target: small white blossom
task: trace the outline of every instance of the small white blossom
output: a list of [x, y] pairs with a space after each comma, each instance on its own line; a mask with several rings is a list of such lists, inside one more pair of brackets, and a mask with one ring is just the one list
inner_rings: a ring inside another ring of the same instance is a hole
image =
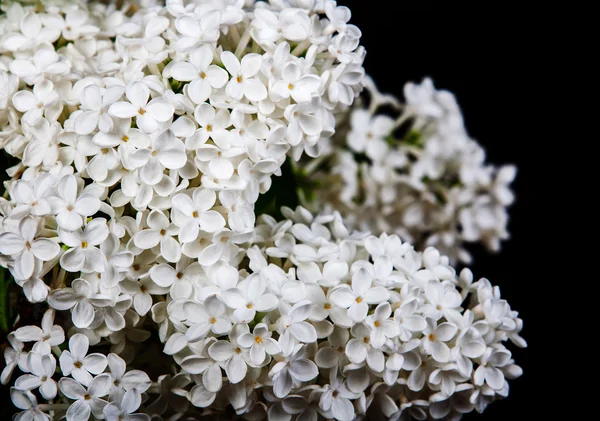
[[104, 272], [106, 265], [106, 257], [97, 246], [101, 244], [109, 235], [109, 231], [105, 219], [101, 218], [95, 218], [87, 224], [83, 230], [80, 228], [75, 231], [70, 231], [59, 228], [59, 232], [60, 238], [63, 243], [71, 248], [62, 255], [60, 260], [62, 267], [71, 272]]
[[142, 82], [133, 82], [127, 86], [125, 94], [129, 102], [122, 101], [113, 103], [108, 110], [109, 115], [119, 118], [130, 118], [135, 117], [138, 126], [144, 133], [155, 133], [159, 128], [159, 123], [165, 123], [171, 119], [175, 108], [165, 98], [156, 98], [149, 100], [150, 95], [150, 91], [147, 85]]
[[33, 217], [25, 217], [19, 222], [18, 229], [18, 234], [7, 232], [0, 234], [0, 253], [13, 256], [14, 264], [19, 273], [26, 279], [33, 275], [34, 268], [36, 260], [43, 261], [48, 261], [53, 259], [58, 256], [60, 252], [60, 248], [57, 243], [49, 239], [43, 238], [36, 238], [38, 231], [38, 226], [39, 222]]
[[243, 348], [249, 348], [248, 360], [255, 366], [261, 366], [265, 360], [266, 354], [273, 355], [280, 352], [280, 347], [276, 340], [271, 338], [271, 334], [265, 324], [260, 323], [256, 325], [252, 334], [248, 333], [244, 333], [238, 337], [238, 344]]
[[70, 338], [69, 343], [69, 350], [64, 350], [59, 359], [61, 368], [63, 375], [70, 375], [78, 382], [86, 386], [90, 385], [93, 378], [92, 374], [99, 374], [103, 372], [107, 365], [107, 360], [105, 356], [98, 353], [94, 353], [87, 355], [89, 347], [89, 339], [85, 335], [77, 333]]
[[384, 287], [376, 286], [372, 286], [372, 275], [366, 270], [362, 268], [356, 271], [352, 277], [352, 286], [345, 285], [341, 285], [332, 290], [330, 297], [333, 303], [342, 308], [348, 308], [347, 316], [355, 322], [360, 322], [364, 320], [368, 312], [368, 304], [377, 304], [385, 300], [389, 297], [389, 293]]
[[59, 386], [62, 393], [67, 397], [76, 401], [69, 407], [66, 416], [67, 421], [87, 421], [92, 413], [94, 417], [103, 418], [102, 410], [109, 403], [101, 398], [107, 395], [111, 386], [109, 374], [102, 374], [92, 379], [87, 389], [75, 380], [68, 378], [62, 378], [59, 382]]

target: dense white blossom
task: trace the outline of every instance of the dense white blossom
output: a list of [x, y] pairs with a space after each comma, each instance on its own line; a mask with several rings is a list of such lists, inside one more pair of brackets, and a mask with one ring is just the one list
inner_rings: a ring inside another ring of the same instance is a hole
[[[110, 289], [101, 288], [99, 281], [75, 280], [70, 288], [60, 288], [50, 293], [48, 303], [66, 311], [78, 305], [89, 306], [98, 314], [120, 286], [120, 295], [128, 297], [119, 313], [125, 315], [122, 351], [148, 339], [142, 317], [150, 311], [135, 300], [140, 294], [148, 294], [152, 319], [161, 325], [163, 352], [172, 358], [157, 365], [178, 367], [176, 379], [162, 380], [158, 389], [144, 371], [126, 369], [129, 364], [116, 354], [89, 353], [89, 348], [102, 344], [110, 326], [91, 322], [89, 334], [74, 333], [60, 356], [61, 377], [58, 388], [71, 405], [63, 407], [69, 419], [101, 413], [108, 419], [145, 419], [143, 415], [161, 414], [169, 408], [182, 414], [194, 407], [220, 410], [231, 404], [239, 415], [261, 413], [271, 419], [280, 413], [294, 414], [314, 410], [314, 416], [344, 421], [368, 414], [373, 403], [383, 401], [381, 409], [390, 420], [405, 414], [457, 417], [506, 396], [507, 380], [522, 374], [504, 343], [509, 340], [521, 347], [526, 345], [519, 335], [523, 323], [486, 278], [472, 283], [472, 274], [466, 269], [458, 276], [447, 259], [431, 247], [420, 253], [394, 235], [375, 236], [346, 230], [339, 213], [313, 216], [301, 207], [294, 211], [284, 207], [283, 212], [289, 219], [278, 222], [269, 216], [261, 216], [251, 238], [239, 244], [235, 268], [224, 263], [214, 268], [198, 265], [190, 272], [191, 260], [186, 260], [187, 266], [158, 263], [135, 280], [128, 277]], [[43, 385], [42, 378], [53, 378], [51, 349], [35, 346], [22, 368], [29, 373], [17, 379], [17, 389], [26, 391], [37, 387], [50, 397], [53, 387]], [[365, 316], [342, 318], [345, 324], [335, 324], [334, 308], [347, 317], [351, 302], [366, 303]], [[14, 332], [15, 338], [29, 341], [44, 340], [32, 327]], [[299, 279], [300, 266], [309, 261], [316, 264], [318, 277]], [[338, 274], [320, 286], [321, 273], [334, 262], [340, 267]], [[385, 277], [376, 276], [373, 262], [389, 260], [391, 268]], [[172, 285], [189, 281], [192, 292], [182, 297]], [[284, 237], [293, 244], [284, 258], [276, 249]], [[7, 361], [17, 361], [20, 345], [17, 341]], [[98, 292], [93, 297], [86, 291], [93, 283]], [[159, 395], [147, 401], [140, 400], [140, 394]], [[127, 283], [143, 283], [147, 287], [134, 289]], [[317, 288], [322, 298], [312, 301], [305, 298], [314, 296]], [[407, 272], [406, 261], [414, 262], [411, 270]], [[84, 301], [72, 303], [77, 293]], [[315, 306], [322, 306], [324, 313], [316, 312]], [[51, 309], [45, 324], [51, 325]]]

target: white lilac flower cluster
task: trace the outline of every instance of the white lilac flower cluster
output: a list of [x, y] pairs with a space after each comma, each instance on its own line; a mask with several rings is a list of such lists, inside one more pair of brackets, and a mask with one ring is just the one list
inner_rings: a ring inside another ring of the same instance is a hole
[[286, 159], [317, 158], [326, 152], [337, 125], [362, 89], [364, 49], [359, 45], [360, 31], [349, 23], [350, 11], [331, 0], [191, 0], [95, 1], [43, 0], [30, 5], [6, 4], [0, 17], [0, 148], [14, 159], [0, 204], [0, 270], [7, 272], [42, 319], [18, 319], [9, 341], [0, 382], [10, 384], [13, 404], [22, 411], [15, 419], [84, 421], [91, 419], [153, 421], [218, 417], [276, 421], [355, 420], [377, 411], [390, 419], [456, 418], [508, 394], [507, 380], [522, 374], [503, 344], [507, 339], [522, 347], [522, 321], [485, 278], [475, 283], [467, 269], [457, 276], [448, 259], [431, 247], [420, 253], [397, 236], [350, 233], [339, 213], [284, 209], [285, 221], [262, 215], [256, 226], [255, 205], [260, 194], [266, 192]]
[[[25, 411], [20, 416], [46, 419], [66, 413], [66, 420], [87, 420], [91, 413], [99, 420], [156, 420], [235, 414], [247, 420], [305, 420], [332, 419], [350, 421], [368, 415], [392, 420], [459, 419], [467, 412], [484, 410], [489, 403], [508, 394], [508, 380], [522, 375], [503, 342], [509, 340], [520, 347], [527, 346], [519, 334], [523, 322], [486, 278], [475, 282], [468, 268], [457, 275], [447, 259], [431, 246], [421, 254], [395, 236], [349, 233], [339, 213], [312, 216], [305, 208], [282, 209], [288, 219], [278, 222], [270, 216], [261, 216], [252, 240], [239, 249], [236, 266], [222, 260], [209, 268], [184, 259], [175, 268], [166, 262], [154, 265], [135, 281], [130, 274], [122, 282], [122, 293], [117, 295], [93, 275], [74, 280], [70, 286], [52, 290], [41, 326], [23, 326], [9, 336], [13, 347], [6, 351], [7, 366], [1, 374], [5, 383], [17, 365], [24, 374], [17, 378], [12, 394], [13, 403]], [[137, 363], [126, 349], [148, 340], [150, 318], [158, 327], [158, 335], [175, 367], [153, 382], [144, 371], [129, 369], [119, 354], [129, 354], [130, 365]], [[67, 347], [62, 326], [54, 325], [55, 311], [71, 310], [73, 328]], [[35, 392], [56, 403], [38, 405]]]
[[351, 226], [376, 233], [395, 233], [414, 244], [419, 250], [433, 245], [450, 257], [452, 261], [472, 262], [470, 254], [464, 247], [466, 243], [480, 242], [493, 252], [499, 251], [501, 241], [509, 238], [507, 208], [515, 198], [509, 186], [516, 174], [516, 168], [511, 165], [496, 167], [485, 163], [485, 150], [467, 134], [461, 112], [454, 96], [449, 92], [435, 89], [430, 79], [426, 79], [420, 84], [407, 83], [404, 88], [405, 103], [400, 103], [395, 97], [380, 94], [372, 82], [366, 83], [371, 101], [357, 101], [338, 128], [328, 153], [317, 160], [307, 161], [301, 167], [310, 178], [313, 195], [303, 203], [312, 211], [326, 207], [340, 211]]

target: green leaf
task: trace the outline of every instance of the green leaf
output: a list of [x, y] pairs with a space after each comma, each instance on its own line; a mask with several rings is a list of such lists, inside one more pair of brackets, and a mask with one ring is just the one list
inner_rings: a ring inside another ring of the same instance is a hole
[[283, 206], [293, 208], [297, 207], [300, 203], [298, 192], [298, 183], [289, 157], [282, 166], [282, 175], [278, 177], [273, 175], [271, 188], [264, 194], [260, 195], [255, 206], [255, 211], [256, 215], [267, 214], [278, 219], [282, 219], [281, 208]]
[[13, 312], [10, 303], [10, 296], [9, 292], [10, 286], [10, 279], [6, 274], [7, 270], [3, 268], [0, 268], [0, 330], [4, 332], [8, 332], [9, 328], [12, 324], [12, 314]]
[[408, 145], [421, 147], [423, 146], [421, 137], [421, 133], [415, 130], [411, 130], [402, 140], [401, 142], [404, 144]]
[[183, 82], [172, 79], [169, 79], [169, 82], [170, 86], [174, 93], [181, 93], [183, 90], [184, 83]]

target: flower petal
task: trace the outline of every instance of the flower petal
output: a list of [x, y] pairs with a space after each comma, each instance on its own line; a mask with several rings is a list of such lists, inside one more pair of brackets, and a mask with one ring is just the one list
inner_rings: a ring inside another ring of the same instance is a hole
[[296, 379], [304, 382], [309, 381], [313, 379], [317, 376], [319, 372], [317, 366], [311, 361], [307, 359], [301, 359], [293, 361], [289, 364], [289, 371], [292, 376]]

